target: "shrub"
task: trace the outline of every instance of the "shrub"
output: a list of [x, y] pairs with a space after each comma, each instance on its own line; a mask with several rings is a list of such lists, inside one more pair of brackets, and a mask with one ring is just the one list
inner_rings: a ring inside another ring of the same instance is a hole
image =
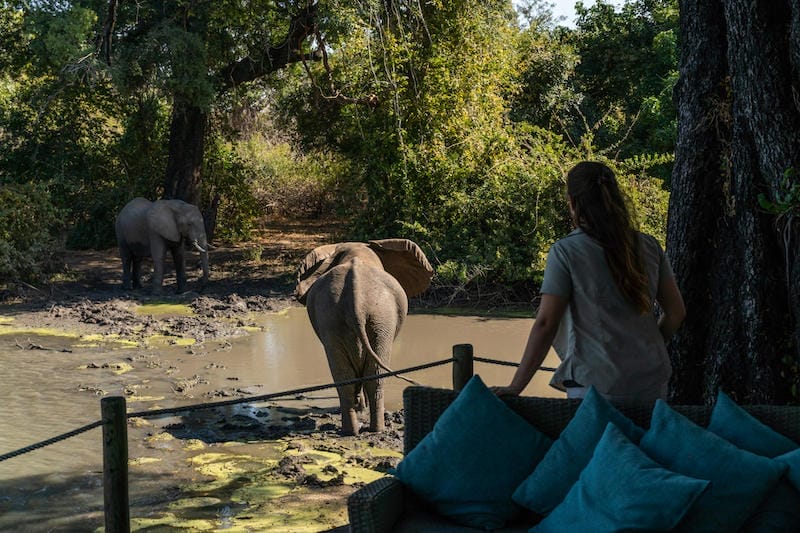
[[0, 282], [5, 283], [14, 281], [35, 282], [39, 281], [48, 273], [54, 271], [56, 255], [62, 247], [59, 236], [63, 228], [59, 211], [52, 204], [48, 193], [43, 186], [27, 184], [7, 184], [0, 187]]

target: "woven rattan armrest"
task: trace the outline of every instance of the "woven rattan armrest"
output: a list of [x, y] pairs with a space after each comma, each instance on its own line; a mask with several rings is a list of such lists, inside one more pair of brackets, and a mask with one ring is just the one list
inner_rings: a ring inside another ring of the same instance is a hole
[[386, 476], [370, 483], [359, 489], [350, 495], [347, 502], [351, 531], [382, 533], [390, 531], [403, 513], [405, 507], [404, 502], [404, 487], [398, 479], [392, 476]]

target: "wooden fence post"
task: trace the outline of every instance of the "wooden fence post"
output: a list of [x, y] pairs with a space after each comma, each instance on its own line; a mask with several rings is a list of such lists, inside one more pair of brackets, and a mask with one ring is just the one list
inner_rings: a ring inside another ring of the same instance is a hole
[[101, 399], [101, 410], [103, 426], [104, 499], [105, 527], [105, 533], [130, 533], [130, 521], [128, 477], [128, 449], [126, 403], [124, 397], [114, 396]]
[[454, 360], [453, 365], [453, 390], [460, 391], [473, 376], [473, 346], [470, 344], [459, 344], [452, 347], [452, 351]]

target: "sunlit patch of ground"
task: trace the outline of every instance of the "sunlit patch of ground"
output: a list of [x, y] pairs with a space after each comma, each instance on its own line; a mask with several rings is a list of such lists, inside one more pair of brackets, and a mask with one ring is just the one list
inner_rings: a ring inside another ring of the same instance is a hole
[[48, 336], [65, 338], [70, 339], [80, 339], [80, 334], [51, 328], [21, 327], [11, 328], [13, 327], [5, 327], [7, 324], [0, 324], [0, 335], [23, 335], [47, 337]]
[[101, 364], [95, 363], [90, 363], [86, 365], [82, 365], [78, 368], [87, 369], [109, 369], [116, 375], [121, 375], [133, 370], [134, 368], [130, 363], [123, 361], [118, 361], [114, 362], [109, 362]]
[[[15, 326], [13, 317], [0, 317], [0, 336], [35, 337], [54, 337], [69, 340], [70, 348], [126, 348], [138, 346], [136, 342], [123, 338], [117, 334], [84, 334], [63, 329], [54, 328]], [[32, 349], [54, 349], [41, 346], [34, 343], [29, 343], [17, 342], [22, 347]]]
[[143, 315], [162, 316], [166, 315], [171, 316], [192, 316], [195, 314], [192, 308], [188, 304], [165, 303], [147, 303], [135, 307], [134, 311], [136, 314]]
[[145, 340], [145, 345], [164, 346], [164, 345], [179, 346], [192, 346], [198, 341], [194, 338], [180, 337], [169, 335], [162, 335], [152, 335]]

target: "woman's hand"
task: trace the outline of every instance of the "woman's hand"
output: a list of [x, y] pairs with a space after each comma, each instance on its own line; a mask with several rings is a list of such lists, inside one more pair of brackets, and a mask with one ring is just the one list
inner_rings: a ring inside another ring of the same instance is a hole
[[519, 392], [512, 388], [507, 386], [493, 386], [489, 388], [493, 392], [499, 397], [506, 396], [518, 396]]

